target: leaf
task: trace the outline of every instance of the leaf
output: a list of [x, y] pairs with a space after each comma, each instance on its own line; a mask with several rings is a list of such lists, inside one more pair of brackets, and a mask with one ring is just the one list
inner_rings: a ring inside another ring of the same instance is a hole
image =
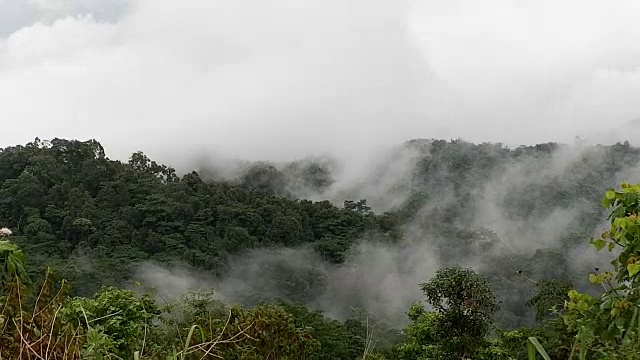
[[[615, 307], [611, 309], [610, 313], [611, 317], [615, 317], [619, 314], [620, 310], [620, 309]], [[612, 322], [611, 323], [609, 327], [612, 328], [616, 324]]]
[[589, 305], [588, 303], [583, 301], [579, 301], [577, 305], [577, 307], [578, 311], [583, 312], [585, 312], [589, 310]]
[[575, 290], [573, 289], [568, 292], [568, 294], [569, 298], [573, 300], [574, 299], [580, 294]]
[[[528, 338], [530, 346], [533, 345], [539, 354], [546, 360], [551, 360], [551, 359], [547, 353], [537, 339], [538, 338], [532, 337]], [[528, 353], [531, 354], [531, 352]]]
[[610, 298], [609, 297], [606, 301], [602, 302], [600, 306], [600, 310], [606, 310], [611, 309], [612, 305], [612, 299]]
[[610, 190], [605, 193], [606, 198], [610, 200], [614, 199], [616, 196], [616, 195], [615, 191], [611, 190]]
[[631, 264], [627, 265], [627, 269], [629, 273], [629, 276], [632, 277], [637, 274], [640, 270], [640, 264], [634, 263], [635, 264]]
[[602, 282], [601, 278], [598, 276], [594, 274], [589, 274], [589, 282], [593, 284], [601, 284]]
[[615, 248], [615, 243], [609, 243], [608, 247], [608, 251], [612, 252], [611, 251]]
[[606, 242], [605, 241], [601, 239], [596, 239], [598, 240], [593, 240], [593, 245], [597, 248], [595, 249], [600, 250], [604, 248], [606, 244]]
[[638, 317], [638, 307], [635, 307], [635, 309], [633, 315], [629, 324], [625, 332], [625, 334], [623, 340], [628, 340], [633, 332], [631, 329], [633, 328]]

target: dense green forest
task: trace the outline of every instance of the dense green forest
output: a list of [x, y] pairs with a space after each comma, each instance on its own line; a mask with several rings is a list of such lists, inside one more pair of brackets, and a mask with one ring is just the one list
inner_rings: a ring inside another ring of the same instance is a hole
[[[531, 359], [532, 337], [554, 359], [568, 359], [572, 354], [583, 359], [635, 359], [640, 334], [635, 263], [640, 239], [638, 219], [639, 187], [626, 185], [618, 191], [609, 190], [621, 182], [636, 180], [640, 150], [626, 143], [604, 146], [545, 144], [511, 149], [498, 144], [473, 144], [462, 141], [416, 140], [403, 144], [398, 151], [409, 165], [394, 177], [396, 155], [380, 161], [370, 177], [361, 179], [352, 188], [374, 189], [369, 200], [362, 191], [334, 192], [338, 175], [329, 163], [311, 159], [282, 164], [259, 162], [245, 167], [234, 179], [220, 180], [214, 168], [181, 174], [137, 152], [126, 163], [109, 159], [99, 142], [56, 139], [49, 141], [36, 140], [30, 144], [0, 149], [0, 227], [6, 228], [0, 244], [3, 278], [0, 347], [3, 358], [161, 358], [295, 359]], [[146, 283], [140, 266], [178, 269], [207, 280], [207, 286], [170, 298], [160, 282]], [[218, 292], [239, 281], [238, 271], [255, 280], [221, 302]], [[407, 258], [390, 287], [375, 276]], [[606, 247], [612, 254], [599, 254], [588, 247], [590, 238], [598, 249]], [[316, 202], [299, 198], [301, 188], [314, 199], [333, 198]], [[401, 254], [390, 261], [380, 261], [386, 253]], [[348, 290], [336, 293], [337, 283]], [[364, 271], [350, 271], [365, 263]], [[334, 194], [346, 194], [339, 202]]]

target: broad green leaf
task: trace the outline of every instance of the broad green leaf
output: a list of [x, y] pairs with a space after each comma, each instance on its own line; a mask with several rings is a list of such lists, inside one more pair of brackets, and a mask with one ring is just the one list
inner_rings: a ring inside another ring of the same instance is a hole
[[615, 248], [615, 243], [609, 243], [608, 247], [608, 251], [612, 252], [611, 251]]
[[[611, 309], [610, 314], [612, 317], [616, 317], [619, 314], [620, 310], [619, 308], [615, 307]], [[616, 324], [612, 322], [611, 321], [610, 328], [612, 328]]]
[[632, 277], [637, 274], [640, 270], [640, 264], [636, 263], [632, 264], [627, 265], [627, 269], [629, 273], [629, 276]]
[[580, 294], [575, 290], [573, 289], [568, 292], [568, 295], [570, 299], [574, 299]]
[[615, 198], [616, 196], [616, 195], [615, 191], [611, 190], [610, 190], [608, 191], [607, 191], [605, 196], [606, 196], [607, 199], [611, 200]]
[[577, 305], [578, 311], [582, 312], [586, 312], [589, 308], [589, 304], [583, 301], [579, 301]]
[[606, 242], [605, 241], [601, 239], [597, 239], [592, 242], [594, 246], [595, 246], [597, 250], [600, 250], [604, 248], [606, 244]]

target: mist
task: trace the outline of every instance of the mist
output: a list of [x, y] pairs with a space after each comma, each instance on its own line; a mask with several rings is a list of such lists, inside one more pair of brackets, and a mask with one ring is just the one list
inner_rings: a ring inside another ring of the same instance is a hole
[[[458, 142], [459, 151], [476, 152], [480, 149], [500, 160], [493, 165], [473, 164], [461, 174], [462, 195], [446, 179], [456, 176], [453, 169], [433, 167], [433, 172], [424, 173], [425, 161], [441, 162], [433, 141], [415, 141], [395, 148], [367, 163], [367, 172], [355, 173], [351, 179], [332, 182], [324, 191], [313, 193], [319, 199], [344, 198], [333, 202], [340, 207], [342, 200], [374, 199], [370, 204], [376, 212], [401, 211], [410, 197], [425, 187], [432, 196], [402, 227], [402, 238], [392, 241], [379, 234], [367, 233], [353, 245], [342, 264], [326, 262], [312, 247], [255, 249], [230, 256], [221, 276], [202, 275], [188, 269], [174, 269], [155, 264], [141, 264], [136, 276], [165, 296], [175, 298], [188, 288], [213, 288], [224, 302], [252, 305], [276, 299], [286, 299], [302, 303], [331, 317], [345, 319], [352, 315], [354, 308], [360, 308], [399, 328], [407, 324], [406, 312], [412, 303], [424, 301], [418, 285], [429, 280], [437, 269], [449, 266], [470, 267], [492, 279], [499, 279], [503, 287], [493, 288], [503, 305], [499, 318], [513, 323], [513, 316], [521, 317], [520, 325], [531, 325], [533, 320], [530, 310], [522, 310], [522, 305], [536, 293], [535, 285], [517, 272], [535, 281], [556, 278], [569, 279], [582, 288], [588, 287], [586, 275], [595, 268], [608, 269], [610, 254], [596, 252], [588, 242], [589, 236], [598, 236], [607, 226], [605, 211], [598, 206], [602, 191], [618, 182], [637, 179], [640, 164], [636, 162], [597, 181], [597, 188], [578, 188], [578, 195], [569, 197], [570, 201], [550, 197], [554, 189], [571, 189], [577, 183], [600, 176], [599, 168], [610, 166], [610, 150], [606, 147], [589, 145], [579, 142], [573, 145], [549, 145], [549, 152], [524, 154], [514, 157], [505, 157], [509, 150], [496, 145], [473, 145]], [[551, 255], [565, 257], [563, 266], [556, 268], [545, 267], [544, 260]], [[446, 235], [433, 231], [433, 227], [453, 223], [458, 226]], [[585, 231], [581, 226], [585, 220], [593, 226]], [[465, 206], [458, 208], [462, 196]]]
[[189, 290], [212, 289], [221, 300], [227, 303], [238, 303], [246, 305], [255, 305], [261, 302], [281, 299], [299, 302], [313, 309], [321, 310], [327, 316], [339, 319], [345, 319], [353, 315], [353, 308], [360, 308], [398, 328], [406, 325], [408, 319], [404, 315], [411, 303], [423, 301], [418, 284], [426, 281], [425, 274], [433, 274], [439, 266], [428, 242], [392, 245], [370, 239], [366, 239], [355, 245], [344, 264], [338, 265], [327, 263], [310, 248], [257, 249], [231, 258], [225, 276], [219, 277], [200, 273], [181, 267], [172, 267], [151, 263], [143, 263], [138, 266], [135, 277], [161, 299], [176, 300]]

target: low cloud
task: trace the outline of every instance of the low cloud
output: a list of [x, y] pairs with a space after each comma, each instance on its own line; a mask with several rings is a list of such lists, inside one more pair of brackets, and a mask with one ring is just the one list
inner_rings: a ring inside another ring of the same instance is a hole
[[[393, 201], [406, 199], [425, 185], [419, 178], [431, 175], [427, 182], [430, 199], [403, 228], [403, 237], [393, 242], [368, 234], [354, 244], [342, 264], [330, 264], [313, 251], [313, 247], [256, 249], [230, 257], [222, 276], [217, 278], [198, 275], [182, 269], [175, 271], [142, 265], [138, 276], [164, 293], [177, 294], [191, 286], [213, 287], [224, 301], [252, 304], [262, 300], [285, 298], [296, 300], [336, 318], [348, 318], [352, 307], [361, 307], [401, 328], [407, 321], [405, 313], [411, 303], [424, 299], [418, 284], [428, 281], [439, 268], [456, 265], [473, 268], [499, 283], [496, 293], [503, 303], [500, 318], [505, 323], [526, 325], [528, 320], [524, 302], [536, 292], [534, 285], [515, 272], [520, 271], [530, 279], [569, 278], [582, 286], [587, 274], [596, 267], [606, 269], [608, 254], [596, 252], [588, 243], [588, 236], [599, 234], [607, 223], [602, 220], [586, 231], [580, 225], [604, 218], [605, 212], [597, 206], [599, 194], [613, 182], [636, 174], [638, 166], [631, 166], [593, 183], [593, 171], [608, 166], [610, 148], [580, 144], [569, 146], [549, 146], [550, 151], [505, 158], [491, 167], [472, 166], [461, 176], [462, 194], [452, 184], [441, 180], [451, 178], [450, 169], [438, 168], [439, 173], [423, 175], [418, 167], [433, 156], [427, 149], [409, 145], [406, 151], [395, 151], [377, 160], [371, 171], [359, 173], [348, 187], [348, 181], [338, 182], [327, 191], [353, 198], [379, 199], [383, 204], [389, 196], [388, 208], [398, 210]], [[557, 268], [547, 267], [544, 259], [552, 256]], [[469, 146], [460, 143], [457, 151], [472, 151]], [[583, 188], [575, 184], [592, 183], [598, 188]], [[498, 151], [496, 147], [482, 147], [483, 151]], [[433, 230], [446, 224], [448, 231]]]
[[413, 138], [456, 138], [517, 144], [550, 141], [569, 141], [576, 136], [596, 139], [609, 130], [606, 141], [619, 137], [617, 129], [640, 117], [638, 69], [640, 26], [633, 15], [640, 11], [637, 1], [627, 0], [604, 6], [598, 1], [537, 2], [517, 4], [499, 0], [477, 3], [458, 0], [445, 3], [434, 1], [348, 0], [290, 2], [245, 0], [233, 2], [198, 0], [177, 3], [166, 0], [83, 0], [29, 1], [3, 0], [0, 4], [0, 95], [3, 105], [0, 115], [10, 123], [3, 137], [4, 145], [27, 142], [36, 137], [96, 138], [103, 142], [111, 156], [122, 159], [135, 150], [143, 150], [156, 159], [178, 166], [199, 150], [234, 158], [275, 161], [324, 154], [347, 160], [349, 167], [368, 159], [373, 149]]

